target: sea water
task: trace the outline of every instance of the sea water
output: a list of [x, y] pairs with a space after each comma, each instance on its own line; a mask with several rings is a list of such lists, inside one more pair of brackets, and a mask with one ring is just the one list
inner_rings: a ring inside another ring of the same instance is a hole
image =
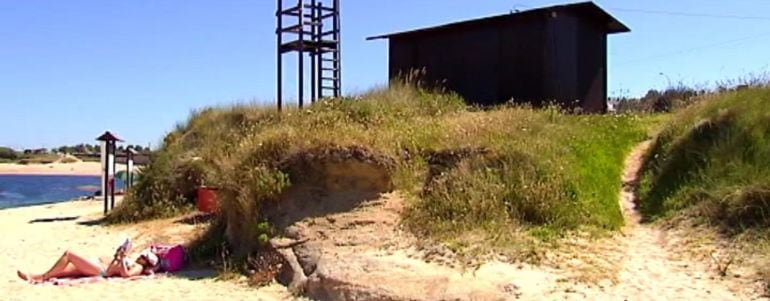
[[[0, 175], [0, 209], [12, 208], [17, 207], [53, 203], [67, 201], [77, 198], [87, 196], [91, 196], [100, 189], [101, 176], [72, 176], [26, 175]], [[116, 188], [120, 189], [120, 183], [116, 183], [118, 184]]]

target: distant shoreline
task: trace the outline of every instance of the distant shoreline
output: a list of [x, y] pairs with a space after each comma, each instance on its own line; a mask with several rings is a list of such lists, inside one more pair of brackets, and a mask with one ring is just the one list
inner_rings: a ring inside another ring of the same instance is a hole
[[[77, 162], [75, 163], [62, 163], [40, 164], [27, 164], [29, 165], [10, 163], [0, 164], [0, 175], [13, 175], [22, 176], [26, 175], [49, 176], [101, 176], [101, 164], [98, 162]], [[125, 169], [125, 166], [118, 165], [117, 169], [120, 170]]]
[[0, 172], [0, 176], [4, 176], [27, 177], [47, 177], [45, 176], [52, 177], [97, 177], [101, 176], [100, 174], [96, 175], [97, 174], [69, 174], [47, 173], [6, 173]]
[[23, 208], [27, 208], [39, 206], [47, 206], [64, 203], [80, 201], [94, 201], [97, 199], [88, 200], [84, 200], [77, 198], [73, 198], [75, 199], [69, 199], [58, 201], [48, 201], [36, 203], [27, 203], [10, 206], [6, 207], [0, 206], [0, 212], [4, 210], [7, 210]]

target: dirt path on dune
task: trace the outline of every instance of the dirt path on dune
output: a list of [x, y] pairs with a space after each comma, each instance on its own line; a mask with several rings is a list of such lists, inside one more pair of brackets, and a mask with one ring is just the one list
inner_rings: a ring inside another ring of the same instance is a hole
[[621, 234], [604, 239], [576, 239], [569, 248], [550, 251], [556, 259], [543, 265], [490, 261], [471, 271], [452, 267], [452, 254], [441, 248], [418, 248], [417, 239], [399, 227], [403, 200], [398, 193], [382, 195], [379, 199], [364, 202], [348, 210], [305, 218], [289, 227], [290, 239], [308, 242], [300, 249], [294, 248], [292, 258], [299, 258], [295, 274], [306, 274], [305, 295], [320, 300], [621, 300], [757, 300], [748, 282], [731, 277], [719, 277], [710, 259], [688, 257], [689, 246], [681, 244], [683, 234], [662, 229], [655, 225], [640, 223], [641, 217], [636, 208], [635, 195], [643, 156], [651, 142], [646, 142], [636, 147], [626, 160], [619, 199], [626, 222]]
[[619, 198], [626, 222], [623, 232], [624, 238], [620, 240], [626, 251], [618, 277], [618, 285], [612, 289], [614, 295], [629, 300], [681, 300], [685, 299], [702, 300], [748, 300], [747, 296], [740, 296], [730, 289], [732, 283], [717, 276], [715, 271], [709, 269], [708, 263], [692, 261], [669, 248], [670, 234], [654, 225], [640, 224], [641, 216], [636, 206], [635, 191], [638, 185], [640, 171], [644, 154], [651, 144], [649, 141], [638, 145], [626, 160], [623, 176], [623, 189]]

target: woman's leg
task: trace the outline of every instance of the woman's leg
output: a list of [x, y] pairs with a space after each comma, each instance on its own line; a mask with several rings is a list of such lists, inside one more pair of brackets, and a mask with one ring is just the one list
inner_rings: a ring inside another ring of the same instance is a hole
[[61, 278], [69, 278], [87, 276], [81, 272], [78, 268], [71, 264], [68, 264], [65, 268], [56, 270], [56, 271], [45, 273], [46, 279]]
[[51, 268], [45, 273], [41, 275], [44, 279], [42, 280], [48, 280], [46, 279], [50, 277], [44, 276], [50, 273], [57, 273], [60, 271], [65, 269], [69, 264], [68, 254], [72, 253], [69, 251], [65, 251]]
[[[97, 276], [102, 273], [103, 269], [99, 262], [95, 262], [87, 259], [79, 255], [69, 251], [66, 251], [62, 256], [66, 258], [66, 262], [74, 267], [77, 272], [78, 272], [83, 276]], [[62, 266], [55, 266], [45, 274], [49, 276], [45, 278], [50, 278], [57, 277], [53, 275], [59, 275], [63, 272], [67, 272], [67, 265]]]
[[76, 267], [69, 263], [64, 269], [58, 269], [52, 273], [36, 275], [26, 274], [20, 271], [17, 271], [17, 274], [21, 279], [34, 282], [39, 282], [47, 280], [45, 279], [62, 278], [72, 278], [84, 276]]
[[43, 274], [39, 275], [28, 275], [20, 272], [16, 272], [21, 279], [32, 281], [45, 281], [51, 278], [83, 276], [97, 276], [102, 273], [103, 269], [99, 263], [88, 260], [79, 255], [69, 251], [66, 251], [59, 259], [50, 270]]
[[21, 279], [29, 281], [44, 281], [48, 279], [47, 274], [52, 273], [57, 274], [62, 271], [69, 266], [68, 255], [69, 251], [65, 251], [65, 252], [56, 262], [49, 270], [49, 271], [44, 274], [30, 274], [24, 273], [20, 271], [17, 271], [17, 274]]

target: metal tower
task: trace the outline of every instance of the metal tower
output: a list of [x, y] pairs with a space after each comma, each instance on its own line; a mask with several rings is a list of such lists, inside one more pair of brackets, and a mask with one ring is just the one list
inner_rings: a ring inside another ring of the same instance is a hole
[[326, 97], [339, 97], [341, 93], [341, 69], [340, 0], [328, 0], [332, 5], [326, 6], [319, 0], [297, 0], [296, 6], [284, 7], [284, 0], [278, 0], [277, 21], [277, 106], [280, 111], [283, 106], [283, 58], [284, 54], [296, 51], [298, 55], [298, 100], [300, 109], [304, 106], [305, 68], [305, 59], [308, 55], [310, 59], [310, 69], [311, 103]]

